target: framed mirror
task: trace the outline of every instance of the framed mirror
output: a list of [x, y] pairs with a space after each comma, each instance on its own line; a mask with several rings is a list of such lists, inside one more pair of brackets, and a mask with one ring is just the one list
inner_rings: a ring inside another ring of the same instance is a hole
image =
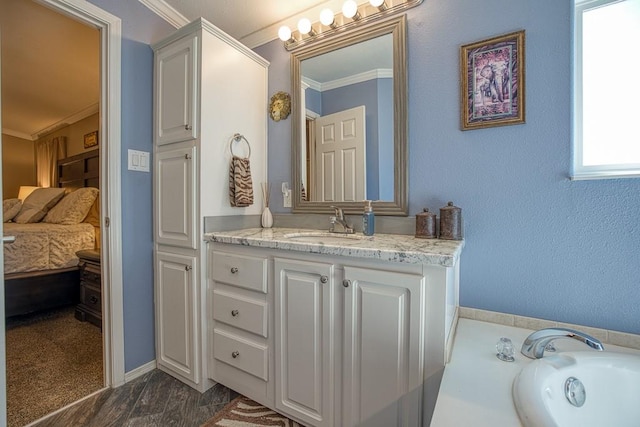
[[292, 53], [291, 60], [292, 84], [292, 144], [293, 198], [292, 209], [294, 213], [332, 213], [331, 205], [340, 207], [348, 214], [362, 214], [364, 205], [363, 200], [373, 200], [374, 214], [406, 216], [408, 208], [408, 144], [406, 42], [406, 15], [364, 26], [306, 46]]

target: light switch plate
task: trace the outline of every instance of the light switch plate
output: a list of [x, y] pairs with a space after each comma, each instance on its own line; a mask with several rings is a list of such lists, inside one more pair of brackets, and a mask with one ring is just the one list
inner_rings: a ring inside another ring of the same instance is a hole
[[142, 151], [128, 149], [128, 169], [135, 171], [150, 172], [149, 160], [150, 162], [150, 153]]

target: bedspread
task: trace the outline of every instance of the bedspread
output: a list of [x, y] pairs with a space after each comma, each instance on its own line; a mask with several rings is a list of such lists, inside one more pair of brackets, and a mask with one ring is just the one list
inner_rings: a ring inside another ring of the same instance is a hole
[[15, 242], [4, 245], [5, 274], [12, 273], [65, 268], [77, 265], [78, 259], [74, 252], [84, 249], [93, 249], [95, 244], [95, 233], [94, 228], [91, 224], [83, 223], [71, 225], [64, 225], [44, 223], [30, 223], [26, 224], [4, 223], [4, 236], [16, 236]]

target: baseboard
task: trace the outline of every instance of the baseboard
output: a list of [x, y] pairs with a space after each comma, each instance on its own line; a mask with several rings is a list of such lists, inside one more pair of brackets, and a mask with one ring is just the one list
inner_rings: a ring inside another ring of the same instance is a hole
[[125, 373], [125, 384], [135, 379], [140, 377], [149, 372], [153, 371], [157, 367], [156, 360], [153, 360], [141, 366], [130, 371]]

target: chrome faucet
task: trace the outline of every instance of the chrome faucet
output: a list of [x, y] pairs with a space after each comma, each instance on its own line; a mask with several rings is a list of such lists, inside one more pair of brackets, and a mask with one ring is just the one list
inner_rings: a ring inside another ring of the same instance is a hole
[[541, 329], [529, 335], [524, 342], [521, 348], [521, 353], [527, 357], [534, 359], [542, 358], [546, 347], [550, 342], [558, 338], [571, 338], [582, 342], [594, 349], [600, 351], [604, 350], [603, 344], [597, 339], [579, 331], [567, 328], [548, 328]]
[[329, 220], [331, 224], [329, 231], [333, 233], [352, 234], [354, 233], [354, 229], [345, 221], [343, 210], [340, 208], [335, 206], [331, 206], [335, 211], [335, 215], [330, 216]]

